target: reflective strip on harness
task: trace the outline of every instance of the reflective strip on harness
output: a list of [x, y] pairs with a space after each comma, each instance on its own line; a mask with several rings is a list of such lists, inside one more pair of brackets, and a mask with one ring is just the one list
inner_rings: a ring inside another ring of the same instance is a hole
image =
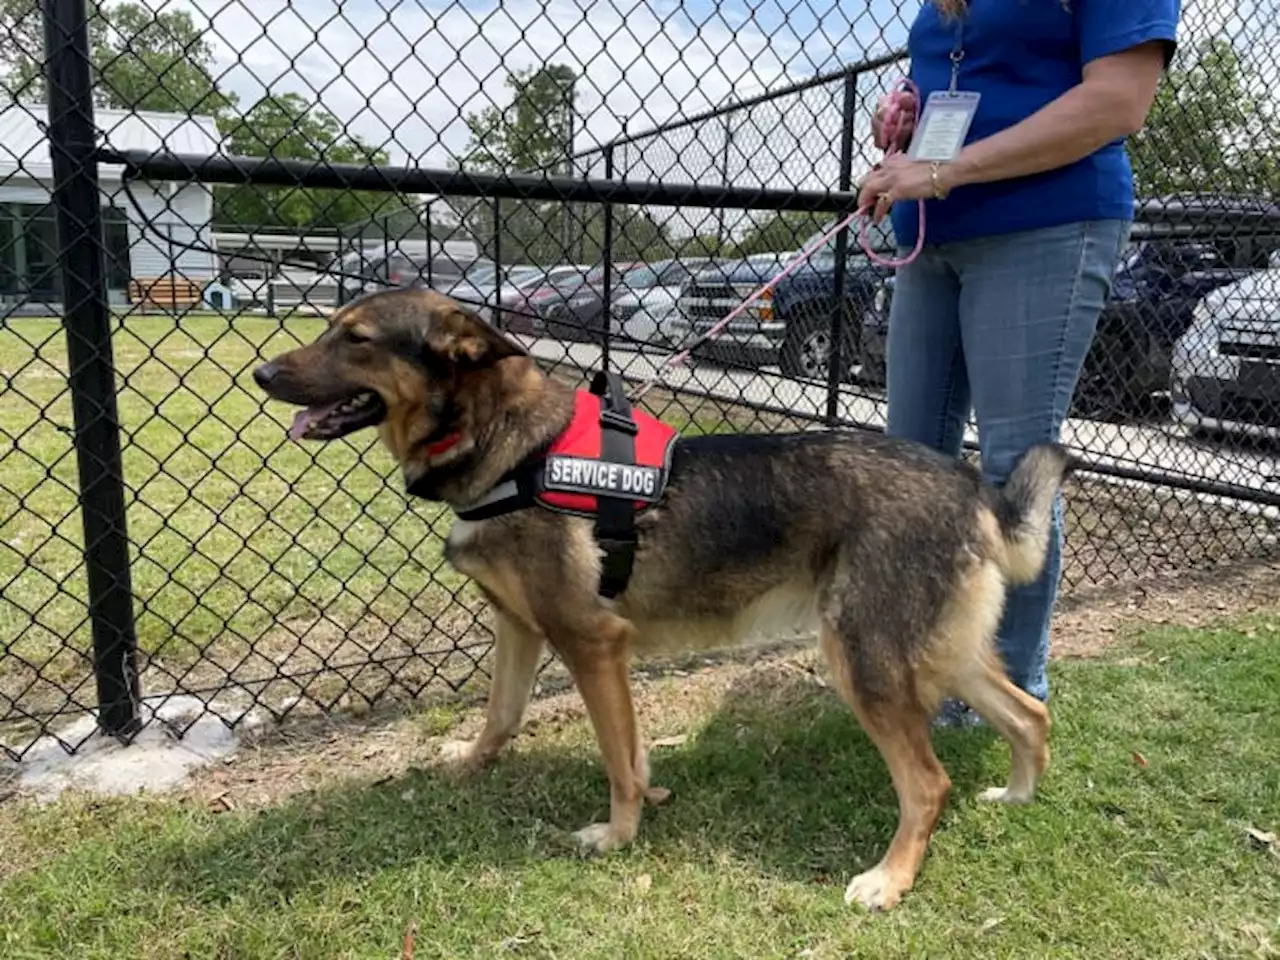
[[548, 456], [544, 464], [544, 490], [597, 495], [629, 496], [648, 503], [656, 502], [659, 496], [663, 470], [657, 467], [619, 464], [567, 456]]

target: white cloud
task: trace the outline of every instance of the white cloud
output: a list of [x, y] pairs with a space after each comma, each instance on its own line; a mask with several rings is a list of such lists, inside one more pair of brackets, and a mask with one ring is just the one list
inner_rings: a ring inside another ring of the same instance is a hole
[[[600, 143], [625, 129], [632, 132], [834, 69], [900, 45], [920, 0], [907, 0], [902, 10], [891, 0], [854, 5], [832, 0], [796, 3], [792, 0], [741, 0], [647, 3], [642, 0], [515, 0], [479, 4], [360, 0], [151, 0], [152, 9], [188, 9], [207, 24], [223, 89], [235, 92], [246, 107], [265, 93], [297, 92], [321, 104], [364, 140], [386, 147], [393, 163], [442, 168], [467, 145], [465, 115], [510, 100], [504, 80], [513, 70], [555, 62], [579, 71], [577, 147]], [[734, 116], [728, 168], [732, 183], [814, 187], [835, 186], [840, 122], [839, 83]], [[716, 121], [620, 150], [618, 171], [636, 179], [718, 182], [724, 172], [724, 125]], [[601, 173], [584, 161], [582, 172]], [[693, 222], [705, 212], [688, 211]]]
[[516, 0], [494, 4], [446, 4], [257, 0], [177, 0], [150, 4], [157, 9], [190, 8], [207, 20], [224, 86], [249, 103], [265, 92], [296, 91], [316, 99], [362, 137], [389, 147], [394, 161], [440, 166], [466, 145], [464, 115], [509, 98], [503, 80], [513, 70], [551, 62], [566, 63], [582, 73], [578, 104], [584, 123], [576, 139], [582, 145], [702, 109], [735, 95], [746, 95], [835, 67], [885, 46], [875, 11], [900, 41], [904, 32], [899, 16], [882, 0], [852, 15], [836, 0], [809, 5], [786, 2], [646, 3], [641, 0], [610, 0], [581, 4], [566, 0]]

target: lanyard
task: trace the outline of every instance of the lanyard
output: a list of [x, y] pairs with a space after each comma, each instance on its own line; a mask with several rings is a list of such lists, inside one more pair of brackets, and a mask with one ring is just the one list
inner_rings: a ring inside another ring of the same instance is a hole
[[960, 64], [964, 57], [963, 38], [963, 18], [958, 18], [954, 45], [950, 54], [951, 69], [949, 93], [953, 95], [957, 93]]

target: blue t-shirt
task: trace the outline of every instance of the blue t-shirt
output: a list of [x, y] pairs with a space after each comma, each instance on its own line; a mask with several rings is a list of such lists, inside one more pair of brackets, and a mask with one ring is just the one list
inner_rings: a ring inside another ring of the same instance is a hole
[[[1077, 85], [1087, 62], [1154, 40], [1166, 41], [1166, 63], [1174, 48], [1181, 0], [1067, 0], [970, 0], [967, 15], [946, 19], [931, 0], [924, 0], [909, 33], [910, 76], [925, 101], [931, 92], [948, 89], [951, 79], [951, 56], [959, 29], [963, 53], [956, 88], [981, 94], [966, 142], [982, 139], [1021, 121]], [[945, 201], [926, 200], [926, 243], [933, 244], [1094, 219], [1132, 218], [1134, 205], [1132, 170], [1122, 137], [1074, 164], [1031, 176], [955, 188]], [[915, 244], [918, 218], [915, 200], [895, 203], [891, 216], [897, 243], [909, 248]]]

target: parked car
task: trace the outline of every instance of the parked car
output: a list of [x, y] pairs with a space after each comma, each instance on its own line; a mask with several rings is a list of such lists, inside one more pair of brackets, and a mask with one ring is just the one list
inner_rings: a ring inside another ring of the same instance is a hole
[[660, 342], [660, 324], [653, 316], [666, 314], [678, 301], [682, 287], [693, 275], [711, 263], [711, 257], [670, 259], [636, 267], [619, 278], [610, 309], [613, 333], [632, 343]]
[[496, 268], [492, 261], [484, 258], [461, 259], [451, 253], [415, 253], [383, 248], [350, 252], [340, 258], [332, 269], [337, 275], [337, 305], [348, 302], [363, 294], [400, 286], [425, 286], [452, 295], [456, 291], [465, 297], [471, 293], [475, 285], [481, 284], [495, 274]]
[[537, 274], [538, 268], [525, 265], [505, 265], [500, 267], [488, 260], [465, 271], [457, 281], [447, 287], [432, 285], [436, 289], [450, 296], [474, 310], [486, 319], [495, 319], [496, 310], [502, 298], [514, 296], [518, 291], [518, 285]]
[[1174, 419], [1191, 431], [1234, 434], [1280, 440], [1280, 257], [1273, 257], [1273, 267], [1213, 290], [1195, 308], [1190, 326], [1178, 339], [1172, 352], [1170, 391]]
[[[1143, 413], [1156, 393], [1169, 389], [1173, 346], [1190, 327], [1195, 308], [1207, 294], [1264, 268], [1280, 246], [1280, 232], [1242, 232], [1215, 237], [1212, 226], [1185, 229], [1182, 236], [1167, 236], [1163, 226], [1137, 222], [1119, 259], [1109, 298], [1105, 304], [1072, 402], [1073, 415], [1106, 420], [1125, 420]], [[884, 352], [894, 280], [891, 276], [882, 281], [863, 329], [864, 379], [883, 384]]]
[[1125, 420], [1141, 414], [1150, 406], [1152, 395], [1169, 388], [1174, 346], [1191, 326], [1196, 306], [1214, 290], [1235, 283], [1266, 267], [1280, 240], [1280, 236], [1264, 234], [1178, 239], [1144, 238], [1143, 224], [1136, 224], [1133, 238], [1122, 256], [1072, 403], [1076, 415], [1108, 420]]
[[783, 324], [776, 318], [774, 291], [770, 291], [753, 303], [716, 336], [699, 344], [697, 340], [783, 269], [789, 254], [770, 253], [712, 264], [693, 275], [682, 288], [678, 302], [678, 311], [667, 323], [673, 343], [680, 345], [694, 344], [694, 356], [753, 366], [771, 365], [776, 361], [783, 337]]
[[[543, 328], [551, 337], [569, 341], [595, 342], [601, 339], [603, 331], [603, 292], [604, 266], [597, 266], [589, 271], [580, 281], [571, 281], [558, 289], [557, 295], [540, 297], [535, 305], [535, 311], [541, 319]], [[635, 263], [627, 262], [613, 265], [613, 284], [617, 283], [618, 278], [634, 267]]]
[[531, 334], [537, 332], [539, 326], [533, 301], [541, 296], [556, 297], [561, 287], [583, 278], [588, 271], [587, 266], [563, 265], [549, 268], [534, 268], [531, 273], [511, 282], [506, 290], [499, 296], [494, 322], [502, 329], [517, 333]]
[[[891, 271], [873, 262], [865, 253], [852, 228], [847, 237], [843, 290], [836, 293], [836, 237], [832, 237], [805, 262], [776, 285], [774, 300], [775, 312], [784, 334], [779, 351], [779, 366], [786, 376], [826, 381], [832, 352], [832, 314], [840, 310], [840, 327], [847, 335], [841, 350], [840, 380], [847, 379], [852, 371], [864, 363], [862, 332], [877, 290]], [[873, 251], [889, 253], [895, 248], [891, 223], [887, 219], [867, 231]], [[804, 243], [806, 250], [819, 236], [819, 232]]]

